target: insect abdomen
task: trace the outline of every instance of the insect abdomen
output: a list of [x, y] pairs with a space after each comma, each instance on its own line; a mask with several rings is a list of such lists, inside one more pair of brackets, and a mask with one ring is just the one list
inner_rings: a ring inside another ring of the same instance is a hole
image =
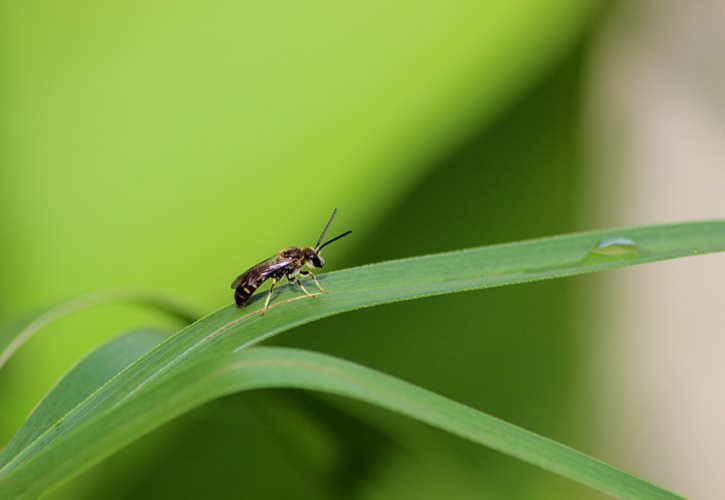
[[234, 295], [235, 302], [237, 306], [241, 307], [245, 306], [250, 298], [258, 288], [262, 282], [250, 282], [244, 283], [236, 288]]

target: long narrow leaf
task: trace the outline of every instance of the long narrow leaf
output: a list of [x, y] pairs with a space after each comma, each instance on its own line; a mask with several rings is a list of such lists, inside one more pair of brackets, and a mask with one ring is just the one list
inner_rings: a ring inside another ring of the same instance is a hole
[[108, 304], [133, 304], [156, 309], [187, 322], [191, 322], [199, 318], [199, 314], [182, 304], [156, 295], [143, 292], [113, 290], [92, 293], [46, 308], [41, 311], [30, 314], [19, 320], [0, 329], [0, 369], [5, 364], [12, 354], [44, 326], [60, 318], [85, 309]]
[[[252, 345], [295, 326], [328, 316], [355, 309], [415, 298], [580, 274], [673, 258], [725, 250], [725, 222], [700, 222], [576, 234], [394, 261], [327, 274], [321, 277], [321, 283], [332, 292], [311, 300], [288, 288], [276, 295], [269, 313], [262, 318], [259, 313], [262, 296], [240, 311], [232, 306], [226, 307], [194, 323], [146, 354], [63, 417], [45, 433], [14, 456], [0, 471], [0, 485], [4, 485], [18, 467], [71, 432], [77, 432], [90, 421], [115, 416], [124, 403], [133, 400], [142, 393], [197, 360], [215, 357]], [[91, 463], [108, 453], [95, 453], [84, 455]], [[152, 426], [158, 425], [149, 417]]]
[[48, 393], [33, 411], [0, 454], [0, 466], [7, 464], [8, 457], [12, 457], [46, 431], [64, 415], [122, 370], [169, 335], [159, 330], [138, 330], [117, 336], [99, 347], [71, 368], [68, 372]]
[[74, 475], [100, 458], [109, 454], [166, 421], [212, 399], [243, 390], [278, 387], [309, 389], [350, 397], [397, 412], [521, 459], [562, 476], [619, 497], [642, 498], [678, 498], [675, 495], [565, 446], [405, 382], [355, 364], [328, 356], [294, 349], [259, 347], [215, 358], [208, 358], [193, 365], [119, 408], [104, 418], [97, 418], [73, 432], [65, 435], [10, 474], [0, 485], [0, 497], [7, 498], [34, 496]]

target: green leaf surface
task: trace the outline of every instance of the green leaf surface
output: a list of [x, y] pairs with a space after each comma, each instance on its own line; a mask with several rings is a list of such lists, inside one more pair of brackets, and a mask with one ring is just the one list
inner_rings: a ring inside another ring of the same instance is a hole
[[[245, 310], [228, 306], [199, 320], [147, 353], [63, 417], [45, 433], [10, 459], [0, 470], [0, 494], [41, 492], [76, 474], [121, 447], [120, 440], [104, 441], [107, 445], [89, 448], [83, 432], [98, 428], [112, 434], [122, 422], [126, 435], [139, 435], [162, 424], [156, 409], [165, 406], [167, 399], [147, 396], [164, 384], [170, 384], [192, 366], [203, 365], [296, 326], [324, 317], [360, 308], [415, 298], [580, 274], [673, 258], [725, 250], [725, 221], [689, 223], [592, 232], [486, 247], [388, 262], [321, 275], [320, 282], [332, 292], [310, 300], [288, 286], [276, 296], [267, 315], [261, 317], [260, 308], [264, 297], [258, 296]], [[44, 456], [64, 464], [64, 476], [50, 474]], [[592, 485], [587, 466], [580, 466], [577, 478]], [[608, 484], [606, 491], [620, 491], [606, 478], [600, 478], [601, 485]], [[552, 458], [549, 469], [558, 471], [557, 458]]]
[[191, 308], [178, 302], [170, 300], [150, 293], [131, 291], [112, 290], [88, 294], [44, 309], [27, 315], [19, 320], [0, 329], [0, 369], [5, 364], [12, 354], [44, 326], [63, 317], [88, 308], [112, 304], [131, 304], [151, 308], [190, 323], [199, 318], [200, 315]]
[[[34, 495], [42, 491], [36, 476], [41, 473], [41, 483], [59, 481], [75, 472], [78, 463], [87, 463], [112, 451], [164, 422], [212, 399], [243, 390], [286, 387], [314, 390], [350, 397], [403, 414], [510, 455], [605, 492], [623, 497], [650, 498], [677, 498], [677, 496], [565, 446], [405, 382], [367, 368], [329, 356], [294, 349], [258, 347], [196, 362], [137, 398], [131, 403], [101, 419], [94, 419], [87, 425], [61, 437], [56, 444], [40, 453], [14, 475], [14, 480], [3, 494], [14, 497], [18, 495]], [[76, 450], [77, 459], [67, 460], [71, 450]], [[23, 484], [29, 489], [19, 489]]]
[[147, 351], [161, 342], [170, 333], [157, 330], [139, 330], [120, 335], [99, 347], [79, 362], [54, 386], [33, 411], [0, 454], [0, 464], [6, 463], [8, 457], [13, 456], [41, 435], [64, 415]]

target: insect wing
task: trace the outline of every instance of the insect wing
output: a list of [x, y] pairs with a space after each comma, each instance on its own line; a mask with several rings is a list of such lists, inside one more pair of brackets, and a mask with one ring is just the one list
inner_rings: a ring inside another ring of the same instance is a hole
[[235, 289], [247, 283], [258, 283], [267, 279], [271, 274], [280, 269], [288, 266], [294, 259], [288, 258], [277, 260], [277, 256], [275, 255], [257, 264], [246, 271], [236, 278], [231, 284], [231, 288]]

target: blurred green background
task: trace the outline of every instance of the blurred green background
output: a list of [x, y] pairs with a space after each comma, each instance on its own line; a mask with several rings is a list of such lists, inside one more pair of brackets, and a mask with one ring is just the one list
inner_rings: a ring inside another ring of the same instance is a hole
[[[599, 2], [517, 0], [506, 2], [262, 2], [202, 1], [109, 3], [75, 0], [67, 2], [0, 3], [0, 274], [0, 318], [4, 322], [38, 306], [92, 290], [129, 287], [171, 294], [209, 311], [232, 301], [228, 284], [241, 271], [284, 246], [313, 243], [333, 207], [340, 208], [332, 233], [351, 228], [355, 234], [327, 251], [328, 266], [333, 269], [387, 259], [562, 233], [580, 227], [582, 89], [592, 45], [607, 14]], [[377, 409], [332, 398], [286, 391], [271, 391], [229, 397], [192, 412], [139, 441], [54, 493], [52, 498], [489, 498], [594, 497], [591, 492], [527, 465]], [[579, 406], [582, 335], [572, 327], [571, 279], [403, 303], [328, 319], [289, 332], [273, 342], [327, 352], [382, 370], [580, 449], [591, 449], [590, 422]], [[5, 443], [39, 398], [76, 359], [113, 334], [140, 324], [178, 327], [145, 311], [119, 305], [61, 320], [25, 345], [0, 374], [0, 440]]]

